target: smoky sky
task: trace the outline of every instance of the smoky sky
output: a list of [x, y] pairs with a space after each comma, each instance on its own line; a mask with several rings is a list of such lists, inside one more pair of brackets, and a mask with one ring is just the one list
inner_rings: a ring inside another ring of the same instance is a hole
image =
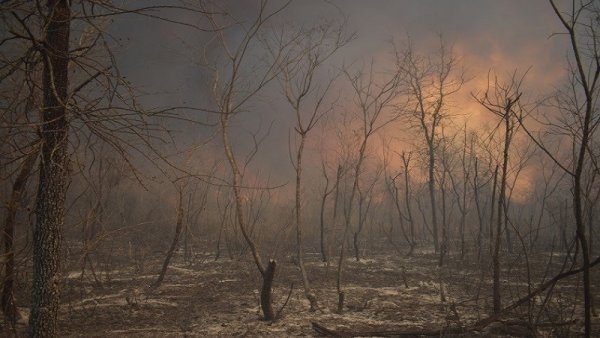
[[[326, 67], [334, 68], [346, 64], [375, 61], [377, 69], [384, 71], [393, 49], [391, 42], [401, 45], [409, 39], [420, 54], [434, 53], [441, 37], [459, 57], [469, 80], [452, 107], [472, 116], [472, 124], [487, 123], [470, 95], [486, 84], [488, 71], [493, 70], [501, 74], [529, 69], [526, 85], [532, 96], [547, 94], [563, 80], [565, 75], [567, 48], [565, 37], [551, 35], [561, 31], [561, 27], [548, 2], [543, 0], [436, 0], [389, 1], [335, 0], [327, 1], [301, 0], [291, 2], [272, 24], [285, 23], [306, 25], [343, 16], [347, 19], [347, 31], [356, 33], [356, 39], [340, 50]], [[111, 32], [123, 40], [116, 54], [122, 72], [143, 92], [142, 101], [149, 107], [189, 106], [206, 107], [210, 99], [207, 92], [208, 74], [201, 66], [200, 54], [211, 34], [179, 25], [137, 16], [117, 18], [111, 27]], [[291, 181], [293, 170], [288, 153], [288, 141], [293, 121], [291, 112], [282, 101], [281, 92], [273, 86], [263, 93], [251, 111], [241, 116], [234, 130], [234, 140], [242, 150], [247, 144], [250, 133], [258, 131], [263, 132], [272, 125], [271, 130], [257, 156], [255, 169], [281, 183]], [[171, 126], [182, 145], [198, 142], [213, 132], [214, 128], [174, 121]], [[242, 21], [251, 19], [257, 14], [259, 1], [218, 1]], [[200, 14], [188, 13], [170, 13], [183, 21], [207, 26]], [[210, 119], [198, 112], [187, 112], [200, 119]], [[274, 0], [269, 6], [276, 7], [284, 2]]]

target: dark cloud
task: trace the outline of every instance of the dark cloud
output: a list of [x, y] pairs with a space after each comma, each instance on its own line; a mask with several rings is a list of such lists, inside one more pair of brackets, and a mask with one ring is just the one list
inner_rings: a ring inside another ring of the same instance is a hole
[[[500, 73], [507, 73], [516, 68], [523, 70], [532, 67], [528, 83], [532, 91], [541, 93], [556, 85], [564, 75], [565, 42], [560, 37], [548, 38], [553, 33], [561, 30], [549, 4], [541, 0], [520, 1], [468, 0], [439, 1], [433, 0], [397, 1], [326, 0], [294, 1], [277, 19], [277, 23], [304, 25], [339, 17], [340, 11], [348, 18], [348, 30], [357, 32], [357, 39], [341, 51], [332, 62], [333, 67], [375, 57], [382, 64], [391, 53], [390, 41], [402, 42], [409, 36], [421, 54], [434, 53], [438, 43], [438, 33], [455, 48], [473, 81], [466, 88], [463, 101], [458, 99], [457, 105], [463, 104], [470, 109], [475, 109], [473, 104], [468, 102], [469, 92], [484, 84], [487, 71], [493, 69]], [[150, 106], [192, 105], [205, 108], [210, 101], [207, 92], [208, 75], [200, 65], [200, 51], [210, 34], [184, 27], [141, 17], [128, 17], [116, 21], [111, 30], [127, 41], [117, 55], [123, 71], [135, 83], [148, 93], [145, 102]], [[274, 87], [253, 105], [256, 111], [242, 116], [236, 127], [238, 132], [237, 143], [248, 146], [247, 132], [259, 130], [260, 125], [264, 131], [273, 121], [273, 128], [257, 160], [263, 173], [271, 174], [283, 182], [290, 177], [292, 168], [287, 155], [291, 116], [285, 104], [279, 101], [279, 93]], [[219, 1], [218, 3], [228, 8], [244, 22], [256, 14], [256, 1]], [[209, 128], [179, 124], [183, 138], [209, 134]], [[202, 19], [187, 13], [184, 19], [202, 25]], [[284, 2], [272, 2], [271, 6], [275, 7]]]

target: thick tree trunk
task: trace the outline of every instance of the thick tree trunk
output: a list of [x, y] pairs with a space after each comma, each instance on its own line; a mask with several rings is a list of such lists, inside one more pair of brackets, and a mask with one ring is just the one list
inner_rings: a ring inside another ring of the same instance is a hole
[[19, 317], [14, 300], [14, 274], [15, 262], [14, 249], [15, 219], [22, 197], [22, 195], [38, 155], [38, 151], [35, 147], [22, 163], [20, 171], [14, 183], [13, 184], [11, 198], [8, 204], [4, 225], [3, 237], [5, 265], [4, 270], [4, 280], [2, 288], [1, 302], [2, 310], [7, 321], [14, 326]]
[[42, 143], [36, 212], [36, 221], [33, 231], [33, 276], [31, 312], [29, 320], [29, 335], [33, 337], [56, 337], [56, 327], [59, 304], [60, 278], [59, 274], [61, 241], [61, 228], [64, 221], [65, 203], [68, 180], [69, 155], [67, 151], [68, 143], [68, 122], [66, 116], [66, 106], [68, 82], [70, 17], [69, 0], [48, 0], [47, 5], [49, 10], [43, 54], [44, 61], [43, 74], [43, 93], [44, 107], [42, 113], [41, 139]]

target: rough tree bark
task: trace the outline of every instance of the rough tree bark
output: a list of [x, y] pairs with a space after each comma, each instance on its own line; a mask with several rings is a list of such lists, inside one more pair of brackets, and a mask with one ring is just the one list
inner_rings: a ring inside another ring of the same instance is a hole
[[41, 154], [36, 211], [36, 220], [33, 231], [33, 278], [31, 311], [28, 332], [31, 337], [55, 337], [60, 291], [60, 274], [61, 227], [64, 221], [65, 203], [69, 175], [68, 168], [69, 164], [68, 143], [67, 101], [69, 54], [70, 16], [70, 5], [68, 0], [48, 0], [47, 5], [48, 11], [43, 52], [43, 99], [42, 124], [40, 133], [41, 141]]
[[[297, 257], [304, 289], [305, 296], [310, 303], [310, 308], [312, 312], [317, 309], [316, 295], [311, 288], [304, 262], [303, 233], [303, 185], [302, 180], [304, 151], [309, 134], [321, 118], [333, 110], [333, 105], [327, 103], [330, 91], [335, 78], [325, 81], [319, 81], [323, 88], [318, 88], [315, 80], [319, 74], [323, 63], [328, 59], [341, 47], [349, 41], [344, 35], [343, 25], [339, 26], [325, 23], [315, 29], [309, 30], [300, 30], [291, 44], [289, 49], [286, 49], [286, 56], [279, 65], [280, 69], [279, 81], [289, 104], [296, 118], [294, 129], [299, 143], [295, 149], [290, 148], [290, 154], [292, 158], [295, 150], [295, 163], [291, 161], [296, 172], [295, 197], [295, 214]], [[276, 56], [279, 51], [286, 48], [277, 48], [273, 55]]]

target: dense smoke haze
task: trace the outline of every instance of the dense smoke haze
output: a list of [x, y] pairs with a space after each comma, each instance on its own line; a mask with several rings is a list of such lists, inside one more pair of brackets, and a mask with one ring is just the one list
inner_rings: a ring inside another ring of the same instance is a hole
[[[418, 53], [435, 55], [441, 39], [456, 54], [468, 80], [462, 90], [453, 97], [449, 109], [457, 115], [453, 122], [459, 126], [468, 120], [468, 128], [494, 127], [491, 117], [470, 95], [486, 89], [489, 71], [506, 78], [515, 70], [528, 74], [524, 84], [529, 102], [540, 100], [551, 94], [566, 78], [567, 39], [552, 34], [560, 32], [560, 23], [555, 18], [551, 7], [544, 1], [512, 2], [480, 1], [476, 2], [462, 1], [443, 2], [413, 1], [406, 3], [383, 1], [373, 5], [366, 5], [361, 1], [303, 1], [291, 3], [274, 21], [273, 25], [303, 26], [346, 20], [347, 34], [356, 33], [356, 38], [339, 51], [323, 67], [321, 76], [340, 70], [344, 65], [355, 69], [373, 62], [380, 75], [394, 70], [394, 44], [400, 48], [410, 41]], [[202, 65], [202, 54], [210, 35], [190, 28], [146, 18], [123, 17], [111, 25], [111, 32], [127, 40], [119, 50], [117, 57], [122, 71], [145, 95], [141, 100], [149, 107], [187, 106], [205, 109], [210, 103], [210, 80]], [[293, 118], [279, 88], [273, 86], [260, 95], [260, 103], [249, 116], [242, 117], [240, 132], [251, 132], [273, 126], [255, 162], [261, 172], [274, 177], [281, 183], [288, 182], [294, 171], [288, 160], [288, 140]], [[213, 130], [188, 124], [178, 124], [175, 128], [181, 142], [198, 142]], [[231, 7], [238, 20], [252, 20], [258, 8], [250, 1], [236, 1]], [[400, 122], [386, 129], [386, 133], [402, 141], [413, 136], [404, 123]], [[351, 100], [352, 94], [340, 80], [340, 102]], [[202, 27], [202, 19], [189, 15], [173, 16]], [[240, 28], [232, 27], [226, 34], [235, 36]], [[198, 120], [206, 117], [191, 113]], [[332, 132], [325, 130], [323, 138]]]

